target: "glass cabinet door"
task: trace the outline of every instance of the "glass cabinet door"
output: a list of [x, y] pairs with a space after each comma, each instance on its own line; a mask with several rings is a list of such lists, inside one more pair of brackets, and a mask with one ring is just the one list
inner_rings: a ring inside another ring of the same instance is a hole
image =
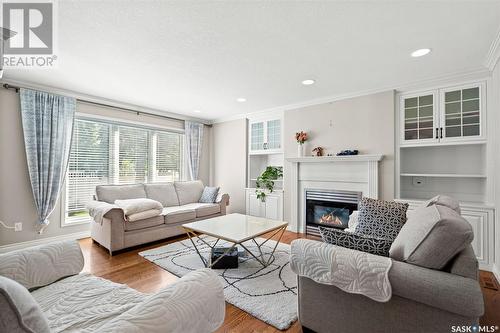
[[280, 149], [281, 147], [281, 121], [278, 119], [274, 120], [267, 121], [267, 145], [266, 149]]
[[443, 134], [441, 139], [452, 138], [464, 138], [477, 136], [481, 136], [480, 109], [481, 109], [480, 92], [480, 86], [462, 89], [450, 90], [444, 92], [444, 122], [442, 119]]
[[403, 141], [414, 142], [425, 140], [428, 141], [436, 140], [435, 131], [434, 118], [434, 94], [426, 94], [426, 95], [404, 98], [403, 103], [403, 118], [404, 122], [403, 129], [404, 130], [403, 137]]
[[250, 128], [250, 149], [254, 151], [255, 150], [260, 150], [264, 149], [264, 122], [257, 122], [255, 123], [251, 123]]

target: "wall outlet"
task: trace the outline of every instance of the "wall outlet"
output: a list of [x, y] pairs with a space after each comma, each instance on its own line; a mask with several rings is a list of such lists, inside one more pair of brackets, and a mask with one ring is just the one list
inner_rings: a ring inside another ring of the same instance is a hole
[[424, 186], [425, 182], [424, 177], [412, 177], [412, 182], [413, 186], [417, 187], [421, 187]]
[[22, 222], [16, 222], [14, 225], [14, 230], [15, 232], [19, 232], [22, 231]]

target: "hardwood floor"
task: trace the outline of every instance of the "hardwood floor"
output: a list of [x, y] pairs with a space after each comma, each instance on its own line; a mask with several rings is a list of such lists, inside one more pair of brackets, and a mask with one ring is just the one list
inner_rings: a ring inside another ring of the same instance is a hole
[[[123, 283], [142, 292], [153, 292], [177, 280], [177, 277], [139, 256], [138, 252], [174, 242], [186, 238], [183, 236], [165, 241], [157, 242], [129, 250], [110, 257], [107, 250], [92, 242], [90, 238], [79, 240], [85, 257], [85, 264], [84, 271], [118, 283]], [[268, 333], [283, 332], [255, 318], [231, 304], [226, 304], [226, 317], [223, 325], [217, 332], [256, 332]], [[481, 325], [500, 325], [500, 291], [483, 288], [486, 309], [485, 314], [481, 319]], [[288, 243], [297, 238], [304, 238], [304, 234], [298, 234], [286, 231], [281, 242]], [[300, 325], [297, 321], [285, 333], [302, 332]], [[492, 278], [492, 273], [481, 271], [481, 278]]]

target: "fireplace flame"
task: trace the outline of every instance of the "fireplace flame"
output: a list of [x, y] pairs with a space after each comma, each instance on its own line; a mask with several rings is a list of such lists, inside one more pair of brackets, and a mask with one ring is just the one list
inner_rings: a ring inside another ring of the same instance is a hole
[[339, 218], [339, 217], [335, 215], [333, 214], [335, 213], [331, 212], [327, 214], [323, 214], [319, 220], [319, 223], [328, 224], [333, 225], [342, 226], [342, 222]]

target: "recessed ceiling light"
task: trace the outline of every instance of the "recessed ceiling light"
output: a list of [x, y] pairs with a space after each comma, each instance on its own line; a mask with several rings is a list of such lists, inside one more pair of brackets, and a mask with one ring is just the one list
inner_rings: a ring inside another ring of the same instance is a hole
[[199, 110], [194, 110], [193, 112], [198, 113], [202, 112]]
[[415, 50], [413, 53], [412, 51], [411, 56], [413, 57], [420, 57], [429, 54], [431, 51], [432, 50], [428, 48], [424, 48], [422, 49]]
[[246, 98], [237, 98], [236, 101], [242, 103], [242, 102], [246, 102], [247, 101]]
[[303, 80], [302, 83], [304, 85], [311, 85], [315, 83], [315, 80], [311, 79], [305, 79], [307, 80]]

